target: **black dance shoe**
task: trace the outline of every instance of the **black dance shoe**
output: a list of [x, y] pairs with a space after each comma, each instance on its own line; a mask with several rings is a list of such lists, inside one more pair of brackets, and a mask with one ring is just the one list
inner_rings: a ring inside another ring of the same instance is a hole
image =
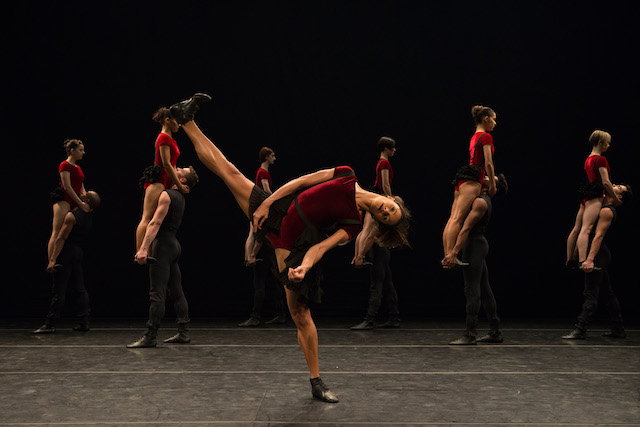
[[261, 323], [260, 319], [258, 319], [254, 317], [250, 317], [250, 318], [243, 322], [238, 324], [237, 326], [240, 327], [256, 327], [260, 325]]
[[201, 93], [196, 93], [191, 98], [172, 105], [170, 108], [170, 112], [173, 118], [181, 125], [193, 120], [195, 114], [199, 109], [200, 104], [211, 101], [212, 97], [207, 94]]
[[349, 328], [352, 330], [370, 330], [374, 328], [374, 325], [372, 321], [369, 321], [365, 320], [360, 323]]
[[476, 342], [476, 338], [465, 335], [464, 336], [458, 339], [449, 342], [448, 344], [451, 345], [476, 345], [477, 341]]
[[140, 339], [126, 346], [128, 348], [146, 348], [155, 347], [157, 346], [157, 342], [155, 337], [152, 337], [148, 335], [143, 335]]
[[502, 333], [498, 332], [491, 332], [476, 340], [479, 343], [503, 343], [504, 339]]
[[338, 397], [332, 392], [328, 388], [323, 382], [320, 377], [310, 379], [312, 389], [312, 393], [313, 397], [322, 401], [330, 403], [335, 403], [339, 402]]
[[285, 324], [287, 319], [286, 318], [286, 317], [282, 315], [279, 315], [274, 318], [264, 323], [267, 325], [280, 324]]
[[379, 328], [399, 328], [400, 326], [400, 321], [397, 319], [388, 319], [388, 320], [376, 326]]
[[179, 344], [186, 344], [191, 342], [190, 338], [186, 332], [182, 331], [183, 332], [179, 332], [175, 335], [169, 338], [164, 340], [164, 343]]
[[626, 338], [626, 333], [623, 329], [621, 330], [613, 330], [613, 329], [609, 331], [602, 334], [603, 337], [612, 338]]
[[79, 323], [72, 328], [73, 331], [85, 332], [90, 330], [89, 325], [84, 323]]
[[586, 332], [577, 328], [576, 328], [568, 334], [564, 336], [562, 336], [562, 339], [573, 340], [585, 340], [586, 338]]
[[51, 334], [55, 332], [56, 328], [47, 324], [45, 324], [40, 327], [32, 332], [32, 334]]

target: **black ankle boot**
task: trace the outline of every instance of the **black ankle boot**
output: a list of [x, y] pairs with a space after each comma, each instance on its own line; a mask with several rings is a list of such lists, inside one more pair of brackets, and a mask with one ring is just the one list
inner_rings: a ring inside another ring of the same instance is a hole
[[191, 98], [172, 105], [170, 108], [170, 112], [173, 118], [175, 118], [178, 123], [182, 125], [192, 120], [193, 120], [195, 114], [199, 109], [199, 105], [206, 102], [211, 101], [212, 98], [207, 94], [201, 93], [196, 93]]
[[312, 393], [313, 397], [325, 402], [332, 403], [336, 403], [339, 401], [336, 395], [328, 389], [328, 388], [323, 382], [320, 377], [310, 379], [311, 384], [312, 388]]

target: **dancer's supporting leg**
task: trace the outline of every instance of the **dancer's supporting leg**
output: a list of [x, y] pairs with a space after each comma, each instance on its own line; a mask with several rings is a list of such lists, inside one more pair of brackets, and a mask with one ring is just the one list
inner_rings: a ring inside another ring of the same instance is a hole
[[474, 181], [466, 181], [461, 183], [458, 189], [454, 194], [454, 198], [449, 219], [443, 231], [443, 244], [445, 256], [452, 250], [456, 242], [457, 237], [460, 230], [475, 198], [479, 196], [481, 192], [481, 183]]

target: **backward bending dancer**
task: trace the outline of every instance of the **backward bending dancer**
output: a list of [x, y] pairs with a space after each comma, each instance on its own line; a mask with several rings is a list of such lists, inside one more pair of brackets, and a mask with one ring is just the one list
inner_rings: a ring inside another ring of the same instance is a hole
[[286, 298], [290, 313], [297, 328], [298, 342], [304, 354], [310, 373], [313, 396], [327, 402], [336, 403], [338, 399], [321, 380], [319, 371], [317, 330], [310, 313], [309, 303], [319, 302], [322, 292], [319, 282], [321, 277], [317, 264], [326, 252], [356, 236], [360, 230], [363, 212], [369, 212], [380, 224], [380, 228], [385, 231], [381, 240], [393, 246], [398, 240], [405, 242], [408, 230], [404, 206], [393, 198], [366, 191], [359, 186], [351, 168], [344, 166], [322, 170], [291, 180], [269, 195], [241, 173], [200, 129], [193, 119], [199, 105], [211, 99], [207, 94], [196, 94], [191, 98], [171, 106], [171, 112], [193, 143], [198, 157], [209, 169], [223, 180], [234, 196], [243, 213], [253, 222], [258, 240], [267, 238], [275, 249], [279, 278], [285, 286]]

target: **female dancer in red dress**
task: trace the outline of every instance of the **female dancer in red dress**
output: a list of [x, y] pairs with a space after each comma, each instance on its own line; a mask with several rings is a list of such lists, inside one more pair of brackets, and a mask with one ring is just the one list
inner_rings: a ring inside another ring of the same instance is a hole
[[177, 185], [179, 192], [188, 193], [189, 189], [177, 178], [176, 166], [180, 153], [177, 143], [172, 137], [173, 133], [177, 132], [180, 128], [176, 120], [171, 115], [168, 108], [161, 106], [151, 118], [162, 126], [161, 131], [157, 137], [155, 144], [155, 154], [154, 165], [145, 169], [143, 176], [140, 180], [140, 184], [144, 189], [143, 211], [141, 219], [136, 230], [136, 252], [140, 247], [148, 225], [156, 209], [160, 194], [166, 189], [171, 187], [173, 182]]
[[590, 136], [589, 140], [592, 146], [592, 151], [585, 161], [584, 168], [589, 182], [578, 190], [581, 202], [573, 228], [567, 240], [567, 266], [574, 266], [577, 246], [578, 266], [587, 258], [589, 243], [589, 238], [602, 208], [603, 198], [605, 194], [612, 198], [614, 206], [618, 206], [622, 203], [620, 197], [614, 191], [610, 178], [610, 168], [608, 162], [603, 154], [609, 149], [611, 142], [611, 135], [605, 131], [595, 130]]
[[83, 142], [77, 139], [69, 139], [64, 142], [64, 147], [68, 157], [59, 166], [59, 170], [61, 186], [52, 192], [53, 212], [53, 217], [52, 232], [48, 244], [48, 260], [51, 256], [54, 243], [62, 226], [65, 217], [68, 212], [77, 207], [88, 213], [91, 209], [88, 204], [80, 198], [86, 194], [84, 183], [84, 174], [77, 162], [83, 158], [85, 154], [85, 150]]
[[289, 181], [273, 193], [269, 195], [244, 176], [202, 132], [192, 118], [200, 103], [211, 98], [205, 95], [196, 94], [189, 100], [171, 106], [171, 111], [193, 143], [198, 156], [203, 163], [223, 180], [234, 196], [243, 213], [255, 224], [258, 240], [266, 236], [275, 249], [279, 276], [285, 287], [287, 303], [293, 320], [297, 328], [298, 342], [303, 351], [310, 373], [313, 396], [327, 402], [338, 402], [337, 397], [326, 386], [319, 377], [318, 336], [309, 308], [311, 302], [318, 302], [322, 292], [319, 285], [320, 275], [316, 265], [326, 252], [356, 236], [361, 229], [361, 220], [363, 212], [370, 212], [385, 231], [381, 237], [381, 244], [395, 244], [398, 240], [406, 242], [408, 229], [404, 207], [389, 197], [363, 190], [358, 184], [351, 168], [342, 166], [318, 171]]
[[494, 150], [493, 139], [490, 133], [496, 126], [496, 114], [490, 107], [475, 105], [471, 111], [476, 127], [476, 131], [471, 139], [469, 147], [470, 159], [468, 164], [459, 169], [454, 180], [455, 186], [454, 198], [450, 216], [443, 232], [443, 244], [445, 256], [449, 253], [455, 244], [458, 234], [474, 200], [480, 195], [483, 180], [486, 174], [489, 178], [489, 186], [488, 193], [491, 198], [496, 193], [495, 171], [493, 160]]

